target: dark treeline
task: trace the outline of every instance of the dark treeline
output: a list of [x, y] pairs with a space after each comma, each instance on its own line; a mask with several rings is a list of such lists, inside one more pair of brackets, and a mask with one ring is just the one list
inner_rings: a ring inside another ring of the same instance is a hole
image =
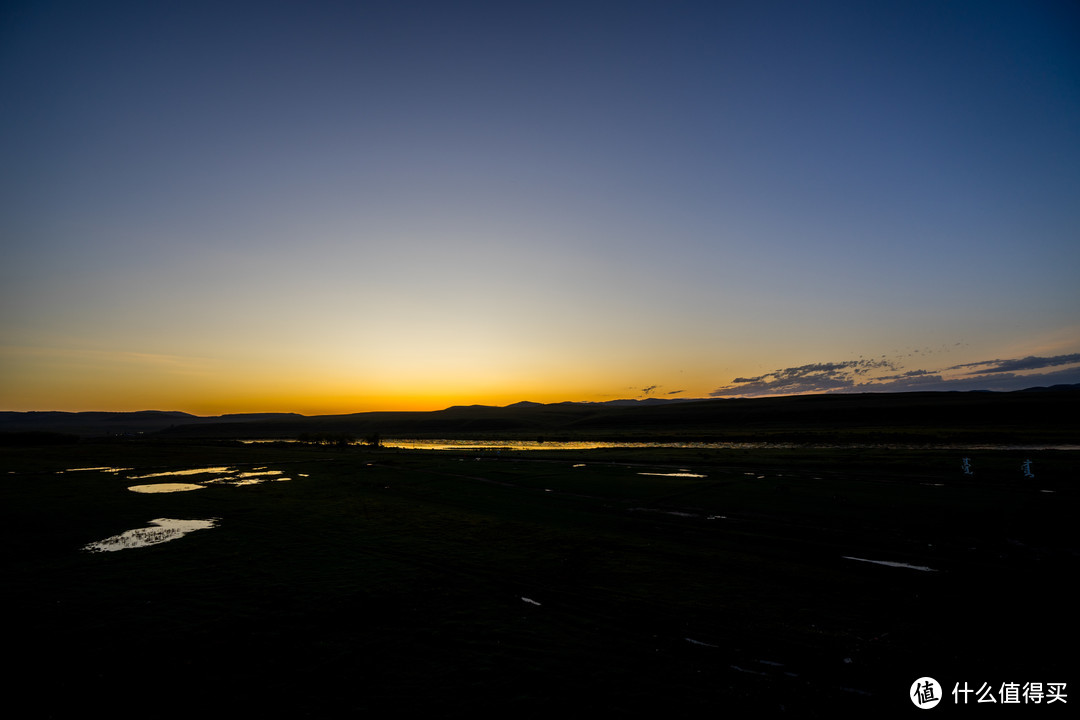
[[359, 443], [374, 447], [379, 447], [381, 443], [380, 437], [377, 432], [369, 434], [361, 439], [352, 434], [345, 432], [335, 432], [315, 433], [305, 432], [298, 435], [297, 440], [302, 443], [342, 447]]

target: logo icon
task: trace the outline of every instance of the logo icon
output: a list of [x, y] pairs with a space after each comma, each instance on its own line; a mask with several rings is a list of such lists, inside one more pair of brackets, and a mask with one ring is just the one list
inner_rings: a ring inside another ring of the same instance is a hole
[[934, 679], [930, 677], [921, 677], [912, 684], [909, 692], [909, 696], [915, 706], [921, 709], [929, 709], [935, 707], [940, 701], [942, 697], [942, 689], [939, 683]]

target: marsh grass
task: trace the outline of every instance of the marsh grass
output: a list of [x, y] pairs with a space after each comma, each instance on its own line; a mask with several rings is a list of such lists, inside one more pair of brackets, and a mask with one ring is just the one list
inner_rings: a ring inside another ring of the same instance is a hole
[[[322, 717], [427, 713], [439, 717], [473, 716], [479, 711], [545, 718], [556, 712], [656, 712], [672, 718], [726, 710], [831, 717], [839, 706], [874, 713], [907, 710], [906, 692], [914, 678], [928, 674], [942, 681], [1064, 681], [1077, 631], [1068, 587], [1077, 570], [1075, 462], [1067, 452], [842, 450], [710, 451], [602, 450], [493, 456], [269, 445], [117, 443], [51, 448], [46, 455], [3, 449], [2, 546], [11, 617], [18, 619], [10, 652], [20, 660], [12, 680], [33, 695], [40, 715], [62, 717], [100, 707], [116, 717], [206, 711]], [[287, 467], [293, 481], [240, 487], [210, 486], [197, 493], [142, 495], [130, 492], [124, 473], [55, 471], [95, 465], [167, 470], [218, 464]], [[153, 547], [93, 554], [78, 548], [157, 518], [219, 517], [217, 527]], [[931, 566], [931, 574], [846, 560], [845, 555]], [[704, 478], [639, 475], [686, 467]], [[1032, 458], [1036, 480], [1023, 480], [1018, 465]], [[974, 458], [975, 477], [960, 472], [963, 455]]]

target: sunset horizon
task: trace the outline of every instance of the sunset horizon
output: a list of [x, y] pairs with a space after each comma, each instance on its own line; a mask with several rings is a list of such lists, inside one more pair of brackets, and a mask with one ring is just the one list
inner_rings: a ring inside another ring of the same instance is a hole
[[987, 389], [1080, 382], [1080, 55], [1080, 11], [1068, 3], [477, 3], [236, 4], [204, 5], [13, 3], [0, 13], [0, 89], [9, 100], [0, 118], [0, 410], [121, 411], [168, 407], [199, 414], [270, 411], [315, 414], [651, 397], [731, 397], [822, 392]]
[[[888, 717], [936, 706], [1066, 705], [1075, 660], [1080, 372], [1080, 1], [1056, 0], [8, 0], [0, 4], [0, 531], [16, 698], [32, 717], [192, 718], [511, 717], [772, 717]], [[1038, 619], [1040, 631], [1001, 628], [1004, 619]]]
[[[246, 405], [189, 402], [186, 406], [118, 406], [105, 403], [96, 406], [15, 408], [0, 407], [1, 412], [176, 412], [201, 417], [265, 414], [296, 414], [304, 416], [341, 415], [381, 412], [436, 412], [457, 407], [480, 406], [502, 408], [519, 404], [543, 405], [569, 403], [594, 404], [625, 402], [689, 402], [714, 400], [780, 398], [811, 395], [882, 394], [925, 392], [1013, 392], [1055, 387], [1080, 386], [1080, 354], [1046, 358], [1032, 357], [967, 364], [950, 368], [952, 376], [918, 370], [876, 377], [868, 376], [866, 366], [896, 370], [895, 366], [883, 362], [851, 361], [843, 363], [817, 363], [801, 367], [780, 369], [754, 378], [734, 378], [732, 384], [702, 395], [666, 390], [657, 386], [630, 388], [623, 394], [576, 397], [538, 393], [530, 396], [498, 395], [482, 397], [448, 396], [442, 399], [419, 398], [413, 401], [390, 398], [361, 407], [333, 403], [311, 404], [309, 399], [292, 406], [276, 405], [272, 399], [253, 401]], [[1064, 370], [1031, 371], [1064, 365]], [[969, 370], [960, 375], [956, 370]]]

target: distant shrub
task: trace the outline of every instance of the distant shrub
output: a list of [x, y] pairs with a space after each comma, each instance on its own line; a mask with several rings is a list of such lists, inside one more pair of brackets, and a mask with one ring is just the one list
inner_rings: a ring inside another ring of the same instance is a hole
[[297, 438], [299, 442], [322, 445], [327, 445], [343, 447], [347, 446], [356, 442], [356, 437], [348, 433], [301, 433]]

